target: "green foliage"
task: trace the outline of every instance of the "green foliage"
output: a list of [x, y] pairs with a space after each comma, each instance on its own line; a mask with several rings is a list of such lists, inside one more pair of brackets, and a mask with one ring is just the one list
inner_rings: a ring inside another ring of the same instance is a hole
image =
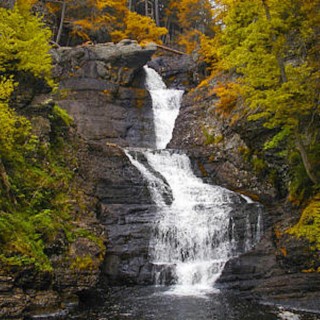
[[0, 51], [0, 72], [4, 72], [13, 74], [18, 71], [29, 72], [37, 77], [46, 79], [48, 83], [53, 84], [50, 79], [51, 73], [51, 57], [49, 53], [50, 48], [49, 41], [51, 34], [38, 17], [32, 15], [29, 10], [28, 6], [23, 5], [18, 2], [12, 10], [7, 10], [0, 7], [0, 38], [1, 42]]
[[46, 114], [49, 120], [50, 132], [46, 137], [39, 137], [34, 134], [32, 125], [29, 119], [20, 115], [13, 109], [8, 104], [16, 86], [19, 72], [27, 72], [36, 77], [44, 78], [50, 83], [51, 60], [48, 53], [49, 49], [48, 42], [50, 34], [37, 17], [33, 16], [29, 11], [29, 5], [18, 1], [13, 10], [0, 9], [0, 33], [2, 45], [0, 51], [0, 126], [0, 261], [8, 265], [15, 265], [34, 264], [38, 269], [47, 270], [52, 270], [49, 258], [45, 253], [46, 247], [52, 243], [59, 232], [72, 232], [73, 227], [71, 218], [74, 210], [73, 199], [77, 197], [77, 190], [72, 188], [74, 175], [73, 169], [77, 161], [72, 146], [68, 140], [68, 128], [72, 123], [71, 117], [61, 108], [55, 106]]
[[63, 109], [57, 105], [54, 105], [52, 114], [58, 119], [61, 119], [66, 126], [71, 126], [73, 123], [73, 118], [68, 114], [66, 110]]
[[[319, 9], [319, 1], [302, 2], [297, 0], [280, 2], [273, 0], [266, 1], [254, 0], [235, 1], [227, 0], [217, 0], [214, 13], [215, 31], [215, 38], [203, 37], [201, 52], [205, 61], [210, 64], [214, 75], [220, 74], [222, 81], [217, 83], [215, 91], [220, 100], [217, 104], [217, 110], [225, 117], [229, 117], [232, 126], [236, 107], [241, 114], [238, 118], [262, 122], [266, 129], [271, 129], [270, 134], [275, 132], [274, 136], [264, 143], [264, 150], [275, 149], [287, 164], [291, 173], [290, 192], [301, 200], [312, 194], [314, 187], [320, 184], [320, 155], [319, 148], [320, 142], [319, 125], [320, 115], [319, 98], [320, 68], [319, 59], [316, 53], [320, 47], [319, 27], [320, 18], [316, 13]], [[262, 163], [252, 163], [259, 170], [263, 169]]]
[[300, 219], [298, 223], [287, 231], [287, 233], [291, 234], [297, 237], [302, 237], [308, 240], [310, 244], [310, 248], [313, 250], [320, 250], [320, 194], [315, 195], [312, 199], [307, 206], [303, 211]]
[[310, 197], [314, 191], [314, 185], [313, 188], [310, 184], [310, 180], [307, 174], [300, 155], [298, 151], [290, 152], [290, 156], [288, 158], [288, 162], [290, 166], [291, 170], [291, 177], [290, 182], [288, 188], [289, 194], [289, 198], [293, 203], [300, 204], [306, 199]]
[[[77, 159], [75, 154], [74, 147], [68, 139], [68, 125], [72, 124], [72, 119], [61, 108], [54, 106], [47, 116], [50, 121], [50, 134], [44, 139], [40, 139], [32, 133], [32, 125], [28, 119], [19, 115], [7, 105], [8, 96], [13, 89], [12, 81], [3, 79], [2, 94], [2, 102], [0, 102], [0, 205], [0, 261], [6, 265], [14, 265], [18, 266], [32, 264], [38, 269], [51, 271], [52, 269], [49, 258], [46, 254], [46, 248], [54, 241], [57, 234], [61, 232], [67, 235], [70, 243], [74, 241], [79, 237], [84, 236], [96, 243], [103, 252], [104, 245], [101, 239], [84, 229], [75, 229], [73, 217], [75, 210], [73, 201], [77, 198], [77, 207], [86, 211], [86, 207], [79, 195], [79, 191], [74, 181], [73, 167], [77, 167]], [[88, 266], [82, 262], [81, 267]]]
[[280, 142], [284, 140], [290, 133], [290, 129], [286, 128], [288, 127], [283, 127], [281, 131], [276, 134], [272, 139], [268, 141], [264, 144], [264, 148], [265, 150], [270, 149], [276, 148], [279, 146]]
[[45, 245], [43, 239], [40, 238], [40, 234], [37, 232], [36, 227], [40, 228], [42, 224], [36, 225], [30, 220], [26, 214], [17, 212], [11, 213], [7, 213], [1, 212], [0, 215], [0, 246], [1, 250], [0, 261], [8, 265], [16, 265], [20, 266], [26, 264], [33, 264], [38, 268], [44, 270], [51, 271], [52, 268], [48, 258], [44, 253]]
[[[6, 131], [6, 135], [0, 137], [1, 153], [1, 174], [2, 180], [0, 186], [0, 232], [1, 236], [0, 246], [2, 254], [1, 260], [10, 264], [33, 263], [39, 268], [49, 270], [50, 266], [48, 258], [44, 252], [45, 248], [54, 238], [57, 232], [71, 227], [72, 199], [74, 195], [70, 187], [74, 174], [69, 166], [72, 164], [74, 155], [68, 149], [67, 140], [64, 145], [55, 143], [59, 136], [54, 136], [53, 140], [41, 142], [31, 131], [31, 124], [26, 118], [17, 115], [11, 109], [7, 123], [12, 123], [11, 127], [1, 129]], [[52, 130], [61, 133], [61, 129], [57, 128], [51, 122]], [[25, 125], [16, 127], [17, 119]], [[52, 114], [56, 117], [53, 109]]]

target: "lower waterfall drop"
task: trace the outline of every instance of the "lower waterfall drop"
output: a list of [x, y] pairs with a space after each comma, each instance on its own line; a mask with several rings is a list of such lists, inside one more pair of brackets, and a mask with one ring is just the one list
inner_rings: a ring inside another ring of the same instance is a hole
[[[247, 232], [250, 217], [245, 215], [242, 228], [245, 232], [242, 240], [232, 218], [238, 211], [250, 208], [254, 211], [260, 209], [255, 203], [249, 204], [239, 195], [224, 188], [203, 183], [201, 179], [196, 177], [192, 172], [189, 158], [184, 153], [171, 150], [152, 150], [133, 149], [125, 151], [130, 160], [148, 181], [148, 186], [154, 202], [156, 203], [158, 220], [155, 225], [153, 236], [150, 242], [150, 253], [154, 267], [155, 284], [174, 285], [174, 292], [180, 294], [197, 294], [211, 291], [215, 282], [220, 275], [227, 260], [236, 255], [248, 249], [248, 243], [253, 245], [261, 233], [260, 226]], [[255, 225], [260, 221], [261, 212], [257, 211]]]
[[[192, 172], [190, 160], [186, 154], [181, 151], [167, 150], [156, 150], [132, 148], [125, 151], [132, 164], [138, 169], [147, 181], [149, 190], [157, 209], [157, 220], [155, 224], [149, 252], [154, 269], [154, 280], [157, 285], [173, 285], [171, 292], [188, 295], [211, 292], [217, 279], [220, 275], [227, 260], [236, 255], [249, 249], [260, 239], [262, 231], [261, 214], [261, 207], [252, 201], [222, 187], [206, 184]], [[145, 68], [146, 76], [146, 85], [152, 97], [153, 103], [157, 149], [165, 148], [171, 138], [175, 120], [178, 113], [183, 92], [167, 89], [158, 74], [150, 68]]]

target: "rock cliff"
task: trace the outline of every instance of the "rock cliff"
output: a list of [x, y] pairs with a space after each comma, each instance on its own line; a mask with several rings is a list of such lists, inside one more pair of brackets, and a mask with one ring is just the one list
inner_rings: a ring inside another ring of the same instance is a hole
[[[60, 83], [60, 89], [56, 95], [45, 90], [32, 91], [16, 100], [26, 114], [31, 110], [38, 110], [40, 105], [53, 102], [64, 108], [73, 117], [77, 131], [79, 163], [76, 170], [87, 198], [91, 200], [91, 214], [87, 217], [82, 217], [77, 223], [86, 225], [98, 236], [106, 241], [105, 259], [96, 259], [93, 268], [71, 269], [63, 260], [63, 255], [52, 255], [55, 269], [53, 274], [41, 273], [26, 269], [0, 273], [0, 315], [13, 318], [30, 317], [43, 313], [67, 312], [68, 299], [79, 297], [84, 303], [92, 297], [96, 300], [95, 289], [110, 285], [129, 284], [150, 284], [152, 267], [149, 261], [148, 247], [155, 211], [146, 183], [136, 168], [131, 165], [122, 147], [154, 147], [155, 140], [150, 96], [144, 86], [143, 65], [148, 64], [162, 74], [168, 86], [187, 90], [169, 148], [187, 150], [192, 162], [194, 172], [208, 182], [220, 185], [239, 192], [263, 203], [267, 213], [264, 217], [265, 232], [261, 242], [251, 251], [228, 262], [220, 280], [222, 288], [237, 290], [245, 297], [283, 303], [293, 303], [299, 307], [317, 309], [319, 280], [316, 274], [302, 274], [303, 261], [298, 262], [306, 249], [302, 242], [293, 242], [288, 238], [280, 237], [276, 229], [297, 219], [296, 210], [284, 200], [282, 187], [272, 179], [256, 154], [249, 154], [253, 143], [259, 144], [259, 137], [269, 133], [262, 130], [259, 135], [254, 136], [252, 128], [231, 125], [217, 114], [215, 108], [216, 97], [209, 86], [191, 90], [200, 82], [204, 75], [200, 67], [188, 56], [176, 58], [163, 56], [150, 60], [156, 49], [153, 45], [142, 48], [133, 41], [125, 40], [116, 45], [111, 43], [71, 48], [59, 48], [52, 51], [55, 80]], [[78, 257], [101, 257], [101, 250], [86, 238], [80, 237], [70, 247], [71, 258], [76, 262]], [[51, 250], [59, 249], [64, 240], [62, 235]], [[286, 169], [280, 163], [276, 169], [284, 178]], [[33, 118], [39, 125], [42, 131], [39, 118]], [[285, 252], [283, 247], [291, 249]]]
[[[175, 127], [169, 148], [188, 150], [196, 174], [211, 183], [217, 184], [251, 197], [254, 200], [261, 202], [265, 206], [264, 223], [264, 235], [261, 242], [251, 251], [229, 261], [226, 266], [219, 281], [223, 288], [237, 291], [243, 296], [251, 299], [255, 298], [266, 301], [319, 312], [319, 308], [316, 302], [319, 298], [319, 276], [317, 272], [309, 273], [302, 270], [311, 270], [311, 263], [316, 260], [315, 254], [302, 239], [298, 239], [286, 234], [285, 230], [296, 223], [299, 218], [299, 209], [286, 200], [286, 181], [288, 173], [285, 165], [279, 160], [275, 154], [267, 153], [262, 156], [255, 150], [261, 150], [263, 143], [270, 133], [258, 123], [249, 124], [238, 117], [241, 112], [236, 116], [234, 123], [221, 116], [216, 107], [218, 99], [212, 90], [215, 82], [208, 85], [201, 86], [185, 95], [181, 109]], [[162, 70], [164, 75], [170, 71]]]
[[59, 105], [67, 110], [74, 118], [80, 135], [90, 141], [115, 143], [121, 146], [154, 146], [154, 138], [151, 103], [149, 95], [143, 85], [144, 81], [142, 67], [150, 60], [157, 47], [150, 45], [143, 49], [134, 41], [124, 40], [117, 44], [109, 43], [90, 46], [71, 48], [59, 48], [53, 52], [55, 68], [54, 75], [60, 84], [60, 96], [56, 98]]
[[[13, 100], [14, 106], [32, 121], [35, 132], [44, 140], [54, 133], [50, 123], [50, 113], [55, 104], [67, 110], [74, 119], [74, 126], [64, 133], [64, 142], [76, 156], [77, 160], [74, 166], [77, 182], [74, 188], [78, 188], [83, 199], [77, 204], [88, 206], [87, 210], [80, 216], [76, 212], [74, 224], [80, 231], [74, 240], [67, 239], [65, 233], [58, 233], [55, 241], [48, 246], [47, 252], [54, 270], [49, 272], [40, 272], [33, 267], [28, 268], [20, 267], [8, 269], [1, 268], [0, 277], [0, 317], [17, 319], [55, 316], [64, 317], [70, 306], [76, 305], [78, 300], [87, 301], [94, 293], [99, 283], [144, 283], [151, 280], [146, 275], [149, 267], [147, 254], [148, 240], [148, 224], [151, 220], [152, 208], [150, 197], [146, 186], [139, 172], [131, 165], [120, 146], [154, 146], [154, 140], [151, 103], [150, 97], [144, 86], [144, 74], [142, 68], [150, 59], [156, 49], [151, 45], [143, 49], [135, 41], [125, 40], [116, 45], [111, 43], [71, 48], [59, 48], [52, 51], [55, 81], [61, 85], [57, 93], [53, 93], [40, 83], [25, 79], [21, 81]], [[101, 246], [102, 242], [106, 242], [108, 255], [103, 259], [105, 252]]]
[[74, 117], [80, 136], [87, 141], [89, 151], [83, 165], [89, 175], [94, 181], [93, 195], [99, 199], [98, 216], [108, 235], [106, 259], [103, 264], [101, 281], [105, 284], [138, 283], [146, 283], [151, 281], [150, 270], [148, 259], [148, 245], [153, 213], [152, 202], [145, 182], [136, 168], [132, 166], [121, 147], [153, 147], [155, 143], [151, 99], [144, 85], [144, 73], [142, 68], [150, 60], [156, 49], [154, 46], [150, 45], [142, 49], [135, 41], [125, 40], [116, 45], [111, 43], [101, 44], [94, 46], [74, 48], [62, 48], [55, 51], [54, 55], [56, 64], [55, 73], [60, 82], [62, 95], [58, 97], [58, 104], [65, 109]]

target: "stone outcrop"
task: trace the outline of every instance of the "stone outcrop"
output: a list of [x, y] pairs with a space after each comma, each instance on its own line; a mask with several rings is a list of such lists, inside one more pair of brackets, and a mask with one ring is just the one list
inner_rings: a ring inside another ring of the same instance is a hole
[[162, 77], [169, 88], [173, 88], [188, 91], [196, 87], [204, 77], [204, 72], [195, 61], [191, 55], [163, 55], [165, 56], [160, 56], [154, 59], [148, 63], [148, 66], [152, 68], [158, 72]]
[[156, 48], [150, 45], [143, 49], [134, 41], [124, 40], [117, 44], [110, 43], [93, 46], [70, 48], [60, 48], [53, 52], [55, 65], [54, 74], [60, 82], [60, 96], [56, 98], [59, 105], [67, 110], [74, 118], [80, 135], [90, 141], [115, 143], [121, 146], [140, 146], [150, 147], [154, 145], [154, 131], [152, 119], [152, 113], [150, 96], [144, 86], [144, 74], [142, 68], [150, 59]]
[[277, 190], [264, 178], [258, 176], [258, 172], [254, 170], [253, 166], [245, 160], [246, 154], [249, 151], [249, 147], [239, 134], [231, 129], [227, 124], [215, 111], [215, 105], [217, 98], [213, 95], [209, 93], [207, 89], [200, 89], [185, 96], [178, 116], [173, 134], [173, 138], [169, 145], [169, 148], [187, 150], [189, 155], [193, 162], [193, 168], [196, 174], [209, 182], [213, 183], [250, 196], [256, 199], [271, 199], [277, 196]]

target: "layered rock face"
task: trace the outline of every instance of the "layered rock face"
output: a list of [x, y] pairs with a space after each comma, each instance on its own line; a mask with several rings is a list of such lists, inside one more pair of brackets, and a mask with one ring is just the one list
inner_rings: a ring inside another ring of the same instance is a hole
[[209, 93], [205, 89], [199, 90], [202, 92], [197, 91], [185, 96], [173, 134], [173, 138], [169, 145], [169, 148], [188, 150], [189, 155], [193, 161], [194, 171], [204, 179], [216, 184], [251, 196], [255, 198], [270, 199], [276, 196], [276, 190], [267, 180], [259, 179], [253, 168], [244, 159], [246, 150], [249, 149], [246, 143], [238, 133], [231, 130], [215, 112], [215, 105], [217, 98]]
[[85, 47], [57, 49], [54, 53], [55, 63], [55, 73], [60, 82], [61, 90], [57, 103], [66, 110], [74, 119], [79, 135], [88, 142], [88, 151], [82, 158], [85, 176], [92, 181], [94, 186], [93, 195], [98, 198], [98, 217], [101, 223], [105, 226], [108, 237], [106, 259], [103, 264], [101, 280], [104, 284], [139, 283], [147, 283], [151, 281], [151, 270], [148, 260], [148, 249], [151, 225], [155, 211], [145, 182], [136, 168], [132, 166], [121, 147], [153, 147], [155, 143], [151, 98], [144, 86], [144, 77], [143, 66], [149, 61], [156, 48], [151, 45], [143, 49], [134, 41], [124, 40], [116, 45], [111, 43]]
[[90, 149], [86, 159], [84, 159], [87, 172], [90, 176], [94, 177], [95, 185], [94, 195], [99, 199], [98, 214], [98, 218], [100, 222], [105, 228], [108, 237], [106, 257], [101, 269], [101, 280], [104, 287], [109, 285], [132, 284], [146, 284], [151, 282], [151, 268], [149, 261], [148, 249], [151, 230], [154, 217], [156, 211], [152, 202], [146, 183], [136, 168], [132, 166], [129, 160], [122, 149], [113, 144], [107, 144], [89, 143]]
[[144, 283], [150, 281], [150, 277], [147, 253], [150, 225], [153, 212], [149, 193], [145, 183], [137, 169], [132, 166], [120, 146], [137, 146], [152, 147], [155, 141], [152, 117], [151, 99], [144, 85], [144, 74], [142, 68], [150, 59], [156, 47], [150, 46], [143, 49], [133, 41], [126, 40], [116, 45], [111, 43], [85, 47], [61, 48], [52, 51], [55, 81], [61, 84], [59, 92], [56, 96], [36, 82], [36, 89], [32, 83], [22, 83], [15, 98], [15, 105], [32, 120], [37, 134], [43, 139], [52, 131], [44, 114], [46, 109], [52, 108], [55, 103], [64, 108], [73, 116], [77, 133], [71, 128], [75, 140], [65, 138], [77, 147], [78, 161], [75, 168], [84, 197], [88, 199], [91, 212], [86, 216], [77, 217], [73, 224], [90, 231], [100, 239], [105, 239], [107, 247], [107, 259], [103, 260], [105, 254], [95, 242], [81, 235], [66, 249], [65, 234], [59, 234], [49, 253], [54, 272], [39, 272], [33, 268], [17, 268], [13, 270], [0, 272], [0, 317], [12, 318], [31, 317], [39, 317], [42, 313], [42, 319], [54, 315], [63, 318], [69, 307], [77, 302], [77, 296], [86, 301], [97, 287], [99, 281], [106, 283]]
[[53, 54], [55, 66], [54, 73], [60, 84], [61, 93], [57, 100], [58, 104], [69, 112], [74, 118], [80, 135], [89, 141], [116, 143], [121, 146], [131, 146], [150, 147], [154, 145], [154, 131], [152, 117], [151, 101], [148, 93], [144, 86], [144, 74], [142, 68], [150, 59], [156, 48], [151, 45], [143, 49], [134, 41], [124, 40], [116, 45], [112, 43], [100, 44], [93, 46], [57, 49]]

